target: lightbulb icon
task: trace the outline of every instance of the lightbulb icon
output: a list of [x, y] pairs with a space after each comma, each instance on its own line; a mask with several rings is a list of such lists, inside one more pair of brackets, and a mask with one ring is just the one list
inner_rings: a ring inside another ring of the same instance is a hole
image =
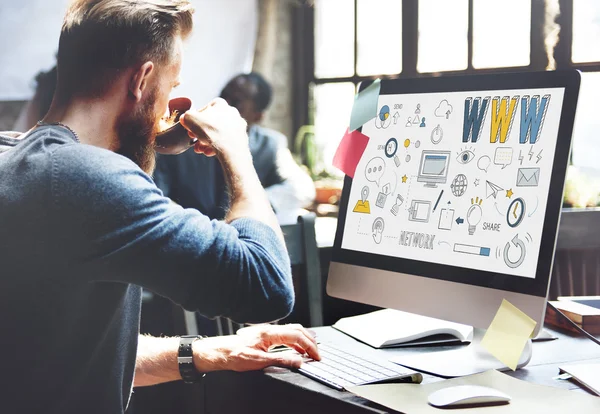
[[467, 217], [466, 217], [468, 225], [468, 229], [469, 235], [473, 235], [475, 231], [477, 226], [481, 220], [482, 216], [482, 210], [481, 205], [484, 199], [479, 199], [478, 196], [475, 200], [471, 199], [472, 204], [467, 213]]

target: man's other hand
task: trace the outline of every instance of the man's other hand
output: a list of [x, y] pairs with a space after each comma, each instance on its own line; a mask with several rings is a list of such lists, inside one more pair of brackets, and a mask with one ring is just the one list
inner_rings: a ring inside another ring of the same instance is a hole
[[[233, 335], [208, 338], [195, 342], [193, 346], [194, 362], [197, 370], [201, 372], [208, 372], [220, 370], [247, 371], [262, 369], [272, 365], [294, 368], [299, 368], [302, 362], [302, 354], [316, 360], [320, 360], [315, 338], [304, 328], [296, 323], [288, 325], [259, 325], [241, 329], [237, 335]], [[269, 349], [279, 345], [285, 345], [297, 351], [301, 355], [291, 352], [269, 352]]]
[[180, 119], [180, 123], [188, 130], [190, 137], [198, 139], [194, 149], [196, 153], [202, 153], [208, 156], [220, 155], [223, 154], [228, 155], [234, 151], [240, 151], [244, 149], [249, 152], [247, 129], [247, 123], [240, 115], [237, 109], [228, 105], [226, 101], [220, 98], [216, 98], [203, 108], [197, 111], [189, 111], [183, 114]]

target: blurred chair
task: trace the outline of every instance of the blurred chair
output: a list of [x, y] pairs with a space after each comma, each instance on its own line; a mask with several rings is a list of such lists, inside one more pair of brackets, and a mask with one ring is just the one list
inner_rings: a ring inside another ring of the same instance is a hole
[[558, 296], [587, 296], [600, 295], [600, 209], [564, 209], [561, 215], [561, 220], [558, 235], [550, 288], [548, 298], [555, 301]]
[[[300, 323], [306, 326], [323, 326], [323, 299], [322, 280], [319, 253], [316, 241], [315, 230], [315, 213], [309, 213], [298, 217], [295, 224], [281, 226], [291, 263], [296, 301], [293, 313], [282, 322]], [[215, 320], [218, 335], [226, 335], [233, 334], [244, 325], [235, 323], [225, 317], [220, 317]], [[193, 328], [194, 323], [189, 312], [185, 312], [185, 320], [190, 324], [189, 329]]]
[[310, 213], [298, 217], [297, 224], [282, 226], [282, 229], [290, 258], [294, 277], [294, 284], [296, 295], [296, 306], [292, 315], [296, 320], [292, 322], [299, 322], [307, 326], [315, 327], [323, 325], [323, 286], [319, 253], [315, 232], [315, 213]]

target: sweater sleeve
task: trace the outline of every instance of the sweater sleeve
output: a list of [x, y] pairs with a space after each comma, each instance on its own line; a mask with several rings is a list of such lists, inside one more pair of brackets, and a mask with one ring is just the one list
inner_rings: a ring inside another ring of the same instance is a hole
[[129, 160], [112, 152], [80, 144], [61, 147], [52, 154], [52, 191], [56, 221], [61, 226], [56, 231], [58, 240], [70, 249], [70, 263], [63, 263], [67, 267], [76, 267], [81, 278], [94, 282], [113, 281], [137, 284], [169, 298], [189, 310], [197, 310], [208, 317], [227, 316], [239, 322], [264, 322], [282, 318], [291, 312], [294, 300], [289, 259], [285, 246], [270, 227], [256, 220], [245, 218], [237, 220], [230, 224], [210, 219], [195, 210], [182, 208], [170, 202], [153, 183], [151, 179]]

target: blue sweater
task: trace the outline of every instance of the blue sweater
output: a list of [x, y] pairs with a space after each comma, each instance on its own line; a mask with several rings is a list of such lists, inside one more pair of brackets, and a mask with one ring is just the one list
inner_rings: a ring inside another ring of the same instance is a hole
[[289, 260], [284, 246], [268, 226], [252, 219], [239, 219], [230, 224], [209, 219], [195, 210], [182, 208], [170, 202], [139, 167], [128, 159], [110, 151], [78, 143], [76, 137], [66, 129], [58, 126], [38, 127], [11, 150], [0, 155], [0, 316], [2, 368], [2, 406], [29, 413], [116, 413], [125, 411], [133, 382], [141, 301], [141, 286], [167, 297], [189, 310], [196, 310], [209, 317], [224, 315], [240, 322], [264, 322], [284, 317], [291, 311], [294, 301]]
[[[192, 151], [186, 151], [178, 156], [164, 155], [158, 155], [154, 180], [159, 189], [168, 197], [184, 207], [191, 207], [196, 209], [211, 218], [221, 219], [225, 217], [229, 208], [229, 193], [223, 170], [217, 158], [201, 156]], [[249, 145], [253, 160], [253, 164], [262, 185], [265, 189], [284, 182], [287, 178], [282, 172], [278, 165], [278, 146], [277, 137], [263, 133], [264, 129], [260, 129], [255, 125], [249, 130]], [[194, 180], [193, 177], [203, 177], [203, 180]]]

